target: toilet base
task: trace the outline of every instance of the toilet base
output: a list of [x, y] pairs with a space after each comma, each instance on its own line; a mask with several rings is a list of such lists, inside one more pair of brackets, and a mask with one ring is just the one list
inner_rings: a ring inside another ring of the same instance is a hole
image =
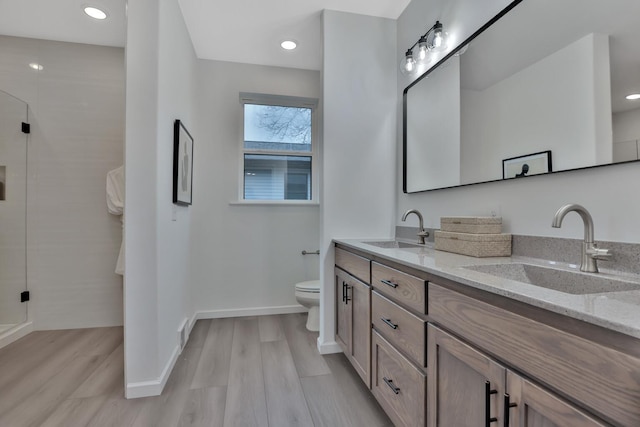
[[313, 306], [309, 309], [308, 314], [308, 316], [306, 326], [307, 330], [314, 332], [318, 332], [319, 330], [319, 306]]

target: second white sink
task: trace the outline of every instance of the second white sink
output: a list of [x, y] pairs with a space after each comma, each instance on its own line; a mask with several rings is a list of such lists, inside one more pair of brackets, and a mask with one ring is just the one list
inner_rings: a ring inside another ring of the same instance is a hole
[[469, 266], [463, 268], [507, 279], [521, 282], [557, 291], [572, 294], [589, 294], [640, 290], [640, 284], [597, 274], [588, 274], [556, 269], [521, 263], [513, 263], [511, 264], [497, 264]]

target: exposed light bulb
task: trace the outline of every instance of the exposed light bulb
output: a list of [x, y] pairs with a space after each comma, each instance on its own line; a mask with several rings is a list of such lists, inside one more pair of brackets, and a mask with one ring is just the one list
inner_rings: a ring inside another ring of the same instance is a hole
[[36, 63], [30, 63], [29, 66], [31, 68], [38, 71], [42, 71], [44, 67], [40, 64]]
[[438, 48], [442, 46], [443, 42], [443, 38], [442, 31], [441, 29], [435, 31], [434, 38], [433, 42], [434, 48]]
[[409, 49], [406, 53], [401, 63], [401, 72], [406, 75], [410, 75], [414, 73], [415, 72], [417, 68], [416, 66], [416, 62], [413, 57], [413, 54], [411, 49]]
[[635, 93], [637, 94], [631, 94], [627, 96], [626, 97], [627, 100], [635, 100], [640, 99], [640, 93]]
[[417, 62], [422, 63], [426, 62], [428, 53], [428, 50], [427, 41], [425, 37], [421, 37], [418, 42], [418, 47]]
[[429, 33], [427, 37], [427, 45], [429, 50], [436, 51], [442, 51], [446, 49], [446, 34], [443, 30], [443, 25], [437, 20], [436, 23], [432, 28]]

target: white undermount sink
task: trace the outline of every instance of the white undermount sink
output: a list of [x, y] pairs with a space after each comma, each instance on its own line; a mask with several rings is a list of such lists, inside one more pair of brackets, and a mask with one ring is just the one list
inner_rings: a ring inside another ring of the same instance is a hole
[[568, 271], [521, 263], [514, 263], [510, 264], [497, 264], [468, 266], [463, 268], [499, 277], [525, 283], [561, 292], [577, 295], [640, 290], [640, 284], [606, 276], [597, 274]]

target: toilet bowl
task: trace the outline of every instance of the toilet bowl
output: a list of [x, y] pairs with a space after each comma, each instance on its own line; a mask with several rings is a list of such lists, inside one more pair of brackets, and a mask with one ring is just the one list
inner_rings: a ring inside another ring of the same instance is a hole
[[295, 297], [299, 304], [309, 309], [306, 326], [307, 330], [316, 332], [319, 331], [319, 314], [320, 292], [320, 280], [312, 280], [310, 281], [300, 282], [295, 285]]

